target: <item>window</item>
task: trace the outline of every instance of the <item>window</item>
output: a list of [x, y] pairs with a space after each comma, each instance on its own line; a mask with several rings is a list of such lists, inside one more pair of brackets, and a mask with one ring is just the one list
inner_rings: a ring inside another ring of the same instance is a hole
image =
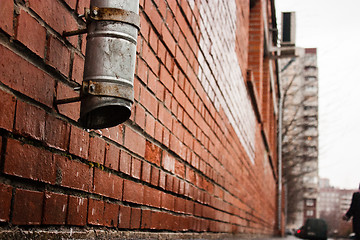
[[314, 206], [314, 200], [312, 199], [307, 199], [306, 202], [306, 206], [310, 206], [308, 207], [313, 206]]
[[309, 217], [314, 216], [314, 211], [312, 210], [307, 210], [306, 212], [306, 216]]

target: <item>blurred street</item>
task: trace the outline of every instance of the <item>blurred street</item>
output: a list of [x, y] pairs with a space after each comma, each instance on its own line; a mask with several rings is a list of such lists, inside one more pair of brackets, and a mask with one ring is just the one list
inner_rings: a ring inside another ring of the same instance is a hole
[[[294, 236], [287, 236], [283, 238], [258, 238], [253, 240], [299, 240], [301, 239]], [[328, 238], [328, 240], [346, 240], [346, 238], [335, 238], [337, 239], [332, 238]]]

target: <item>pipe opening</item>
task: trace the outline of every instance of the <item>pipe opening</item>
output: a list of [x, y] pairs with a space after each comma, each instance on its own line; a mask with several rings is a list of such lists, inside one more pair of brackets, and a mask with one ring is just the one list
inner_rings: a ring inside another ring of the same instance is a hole
[[126, 121], [130, 117], [131, 113], [131, 102], [126, 103], [121, 99], [117, 99], [120, 101], [116, 102], [112, 101], [111, 103], [106, 103], [102, 104], [90, 109], [84, 106], [88, 110], [82, 112], [80, 117], [79, 122], [84, 128], [91, 129], [100, 129], [113, 127]]

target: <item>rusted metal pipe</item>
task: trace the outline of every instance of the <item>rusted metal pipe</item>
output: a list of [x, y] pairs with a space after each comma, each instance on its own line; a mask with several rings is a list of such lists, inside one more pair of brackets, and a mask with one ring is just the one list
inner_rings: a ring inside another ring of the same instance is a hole
[[83, 127], [91, 129], [100, 129], [115, 126], [125, 121], [130, 117], [133, 100], [133, 82], [135, 67], [137, 38], [139, 26], [139, 0], [91, 0], [90, 4], [90, 8], [85, 15], [87, 19], [87, 42], [84, 72], [84, 77], [81, 92], [81, 102], [80, 117], [79, 121]]

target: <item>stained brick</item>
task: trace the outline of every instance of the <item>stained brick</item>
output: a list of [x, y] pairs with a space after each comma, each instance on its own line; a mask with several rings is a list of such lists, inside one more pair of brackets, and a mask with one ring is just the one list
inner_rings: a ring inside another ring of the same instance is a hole
[[25, 144], [13, 139], [8, 139], [4, 165], [4, 173], [11, 175], [22, 177], [30, 179], [54, 184], [56, 180], [56, 173], [55, 162], [52, 153], [40, 148]]
[[[72, 102], [74, 103], [69, 103], [65, 104], [57, 105], [57, 108], [60, 114], [62, 114], [69, 118], [70, 118], [76, 121], [79, 119], [80, 115], [80, 110], [79, 112], [80, 106], [80, 102]], [[65, 83], [59, 82], [58, 83], [56, 88], [56, 92], [57, 100], [73, 98], [80, 96], [78, 92], [74, 91], [74, 88], [64, 84]]]
[[65, 224], [67, 211], [68, 197], [67, 195], [49, 192], [45, 192], [44, 211], [43, 220], [42, 224], [59, 225], [63, 225]]
[[151, 141], [146, 141], [145, 159], [157, 165], [160, 165], [161, 158], [162, 156], [162, 152], [161, 148], [160, 148], [156, 145], [150, 142]]
[[79, 197], [73, 196], [69, 196], [67, 222], [68, 225], [83, 226], [86, 224], [87, 213], [88, 199], [86, 198]]
[[[12, 196], [12, 192], [13, 188], [11, 186], [3, 184], [0, 183], [0, 222], [7, 222], [9, 221], [11, 202]], [[1, 140], [0, 142], [1, 144]]]
[[95, 168], [94, 173], [94, 183], [93, 190], [95, 193], [120, 200], [122, 199], [122, 197], [123, 179], [118, 176], [114, 174], [109, 173], [97, 168]]
[[74, 126], [71, 126], [70, 143], [69, 147], [69, 151], [70, 153], [80, 157], [86, 159], [88, 158], [89, 142], [90, 142], [89, 137], [89, 133], [84, 130]]
[[46, 23], [61, 35], [63, 31], [67, 31], [71, 30], [78, 29], [78, 26], [71, 12], [66, 10], [65, 6], [62, 6], [60, 2], [56, 1], [38, 0], [29, 0], [29, 7], [35, 11]]
[[51, 37], [49, 41], [48, 53], [47, 58], [48, 63], [59, 71], [66, 76], [70, 75], [69, 74], [70, 68], [70, 52], [69, 50], [64, 44], [54, 37]]
[[45, 48], [46, 42], [46, 31], [44, 27], [40, 25], [38, 21], [37, 21], [24, 11], [20, 11], [20, 14], [18, 20], [17, 35], [17, 39], [20, 41], [32, 51], [38, 55], [42, 58], [44, 57]]
[[20, 189], [16, 189], [14, 200], [13, 214], [12, 219], [12, 223], [16, 225], [40, 225], [42, 217], [43, 201], [44, 195], [42, 192]]
[[47, 114], [46, 116], [45, 133], [45, 140], [48, 145], [55, 148], [62, 150], [67, 150], [69, 145], [70, 135], [70, 125], [66, 122], [55, 117], [51, 115]]
[[21, 92], [30, 97], [52, 108], [52, 103], [54, 92], [55, 81], [47, 74], [38, 68], [26, 61], [22, 58], [9, 50], [2, 45], [0, 45], [0, 56], [2, 56], [0, 59], [0, 79], [2, 83], [12, 88], [17, 91]]
[[119, 205], [111, 203], [106, 203], [105, 201], [104, 212], [104, 225], [108, 227], [116, 227], [118, 226], [119, 212]]
[[0, 28], [7, 32], [9, 35], [13, 35], [13, 20], [14, 6], [14, 2], [11, 0], [3, 0], [1, 1], [0, 2], [0, 16], [2, 16], [0, 19]]
[[105, 140], [99, 137], [90, 137], [89, 154], [89, 161], [94, 162], [101, 164], [104, 164], [105, 156]]
[[23, 135], [26, 135], [38, 140], [44, 140], [45, 134], [45, 115], [46, 115], [44, 110], [40, 108], [26, 103], [18, 100], [16, 111], [15, 127], [15, 131]]
[[121, 151], [120, 162], [120, 171], [128, 175], [130, 175], [131, 171], [131, 155], [128, 153], [124, 151]]
[[95, 225], [104, 225], [104, 202], [99, 200], [91, 199], [91, 197], [88, 201], [88, 215], [87, 220], [88, 224]]
[[106, 144], [105, 159], [105, 166], [117, 171], [119, 168], [119, 162], [120, 150], [119, 148], [112, 144]]
[[120, 206], [119, 215], [119, 220], [118, 227], [122, 229], [126, 229], [130, 228], [130, 222], [131, 212], [131, 208], [127, 206]]
[[8, 93], [5, 92], [0, 90], [0, 102], [2, 103], [0, 106], [0, 117], [1, 115], [0, 122], [0, 128], [10, 131], [13, 129], [14, 120], [15, 112], [15, 108], [16, 102], [15, 97], [14, 97]]
[[88, 191], [92, 188], [93, 173], [93, 169], [89, 166], [83, 163], [73, 160], [71, 160], [63, 156], [57, 155], [53, 155], [56, 161], [57, 167], [57, 173], [61, 179], [61, 186], [69, 187], [70, 188]]
[[132, 159], [131, 170], [131, 176], [134, 178], [139, 179], [141, 178], [142, 164], [141, 160], [138, 159], [133, 157]]

